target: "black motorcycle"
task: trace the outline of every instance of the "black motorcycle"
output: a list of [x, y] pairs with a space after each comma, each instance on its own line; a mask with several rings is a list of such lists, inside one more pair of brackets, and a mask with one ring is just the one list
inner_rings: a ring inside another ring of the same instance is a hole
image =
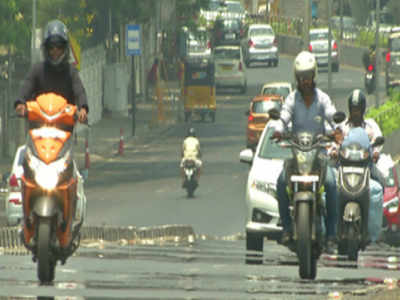
[[367, 69], [365, 73], [364, 80], [365, 88], [367, 92], [367, 94], [370, 94], [374, 92], [376, 87], [375, 73], [375, 69], [374, 65], [370, 64]]
[[[368, 227], [369, 204], [370, 200], [369, 179], [370, 181], [372, 157], [371, 158], [370, 149], [366, 149], [356, 142], [351, 142], [339, 148], [338, 159], [338, 174], [339, 204], [339, 211], [338, 232], [338, 252], [342, 255], [347, 255], [349, 260], [357, 260], [359, 250], [364, 250], [368, 243], [369, 238]], [[384, 137], [378, 137], [371, 147], [382, 146], [384, 142]]]
[[196, 189], [198, 185], [197, 178], [197, 173], [198, 171], [195, 160], [194, 160], [189, 159], [184, 161], [183, 168], [185, 177], [184, 186], [184, 187], [187, 191], [187, 196], [189, 197], [193, 197], [195, 189]]

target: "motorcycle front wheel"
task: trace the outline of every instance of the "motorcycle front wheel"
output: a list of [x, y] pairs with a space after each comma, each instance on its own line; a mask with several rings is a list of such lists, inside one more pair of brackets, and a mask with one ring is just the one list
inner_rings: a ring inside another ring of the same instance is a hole
[[347, 251], [348, 259], [352, 261], [356, 261], [358, 260], [359, 242], [359, 235], [356, 228], [353, 223], [350, 223], [348, 229], [348, 244]]
[[299, 262], [299, 274], [302, 279], [315, 279], [317, 271], [316, 273], [317, 266], [316, 257], [314, 257], [312, 251], [311, 228], [311, 218], [310, 207], [308, 203], [304, 202], [299, 202], [297, 209], [297, 249], [297, 254]]
[[49, 283], [54, 280], [56, 263], [54, 262], [52, 258], [50, 246], [51, 238], [51, 220], [46, 218], [39, 218], [37, 226], [38, 226], [37, 235], [37, 271], [38, 277], [41, 283]]

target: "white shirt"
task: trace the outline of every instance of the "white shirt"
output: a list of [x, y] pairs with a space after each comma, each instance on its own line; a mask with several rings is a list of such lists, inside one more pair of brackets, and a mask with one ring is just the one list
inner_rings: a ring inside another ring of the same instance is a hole
[[200, 155], [200, 144], [198, 139], [190, 136], [186, 138], [185, 139], [183, 143], [182, 148], [183, 157], [186, 158], [195, 158], [197, 159]]

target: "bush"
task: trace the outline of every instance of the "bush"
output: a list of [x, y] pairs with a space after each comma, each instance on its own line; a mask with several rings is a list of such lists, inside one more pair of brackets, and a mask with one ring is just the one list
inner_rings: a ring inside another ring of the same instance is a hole
[[370, 108], [366, 114], [366, 118], [371, 118], [375, 120], [379, 125], [381, 129], [384, 136], [388, 136], [389, 135], [396, 130], [400, 129], [400, 92], [394, 92], [389, 100], [382, 105], [377, 108]]

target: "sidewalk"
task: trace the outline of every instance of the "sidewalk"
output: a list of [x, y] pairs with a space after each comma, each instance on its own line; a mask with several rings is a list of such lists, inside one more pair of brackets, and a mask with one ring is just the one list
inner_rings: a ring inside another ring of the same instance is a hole
[[[125, 115], [108, 113], [104, 115], [102, 119], [89, 127], [78, 124], [76, 130], [77, 134], [77, 138], [74, 137], [74, 158], [80, 170], [85, 168], [86, 137], [88, 137], [90, 168], [94, 167], [99, 162], [109, 158], [115, 157], [118, 153], [121, 135], [120, 134], [122, 129], [124, 148], [131, 147], [138, 143], [148, 143], [159, 135], [166, 131], [172, 126], [177, 123], [179, 101], [175, 98], [165, 97], [163, 102], [164, 112], [164, 121], [158, 121], [157, 110], [157, 103], [154, 101], [147, 101], [137, 102], [136, 107], [136, 125], [135, 136], [132, 136], [132, 119], [131, 114], [125, 113]], [[9, 158], [0, 158], [0, 173], [3, 174], [10, 171], [14, 157]], [[172, 81], [168, 82], [171, 92], [176, 94], [178, 91], [178, 82]]]

